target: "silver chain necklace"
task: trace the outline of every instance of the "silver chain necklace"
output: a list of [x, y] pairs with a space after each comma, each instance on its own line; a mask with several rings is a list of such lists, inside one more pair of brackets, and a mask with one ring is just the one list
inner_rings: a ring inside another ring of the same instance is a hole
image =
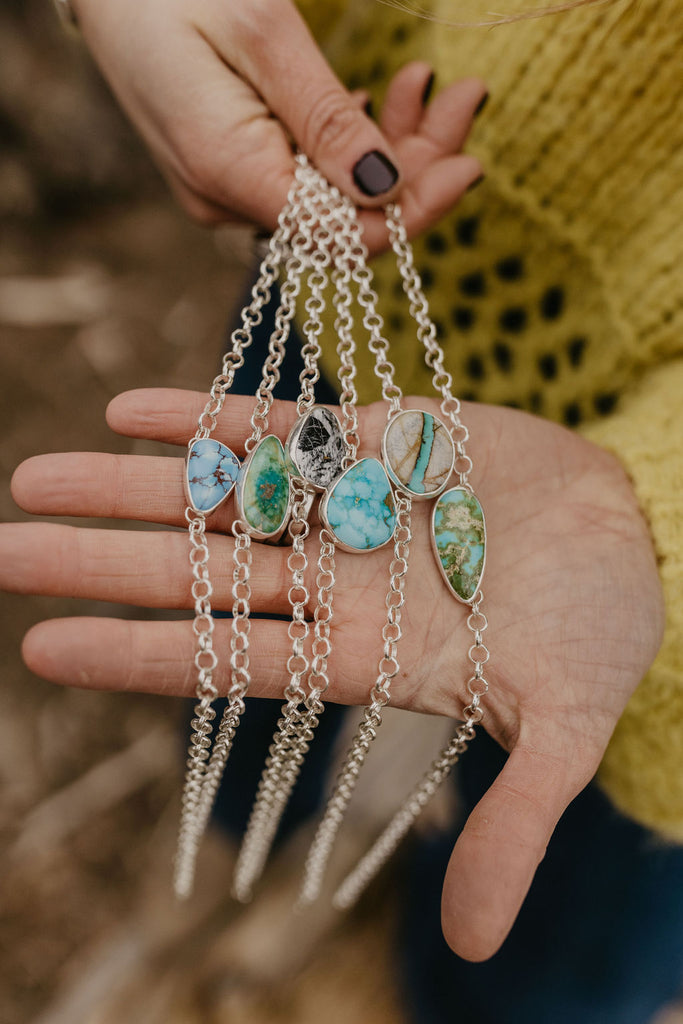
[[[359, 554], [392, 545], [378, 672], [359, 727], [346, 756], [306, 860], [299, 902], [306, 905], [318, 897], [328, 861], [361, 769], [391, 697], [391, 682], [399, 671], [398, 650], [411, 539], [412, 500], [435, 500], [431, 521], [432, 547], [443, 579], [451, 595], [471, 609], [466, 622], [474, 638], [467, 654], [472, 665], [463, 717], [452, 738], [408, 796], [375, 843], [340, 886], [333, 899], [336, 907], [350, 907], [388, 858], [474, 736], [483, 714], [481, 700], [489, 689], [483, 670], [490, 655], [482, 637], [488, 624], [481, 606], [486, 537], [483, 510], [468, 481], [473, 465], [465, 447], [469, 437], [436, 334], [397, 204], [385, 210], [391, 243], [444, 419], [419, 410], [404, 410], [389, 351], [355, 208], [300, 155], [296, 156], [296, 177], [252, 291], [188, 448], [186, 490], [195, 619], [197, 688], [175, 866], [175, 891], [181, 899], [191, 894], [197, 853], [245, 706], [249, 684], [250, 576], [252, 540], [292, 545], [288, 554], [291, 652], [286, 667], [285, 704], [270, 748], [236, 867], [233, 890], [238, 899], [248, 900], [266, 862], [279, 823], [322, 714], [332, 647], [332, 622], [337, 550]], [[226, 707], [214, 737], [217, 659], [214, 648], [206, 519], [235, 491], [230, 677]], [[278, 276], [283, 276], [275, 324], [256, 397], [244, 462], [211, 435]], [[388, 412], [379, 457], [359, 458], [353, 301], [361, 307], [361, 320]], [[267, 430], [274, 389], [304, 280], [309, 292], [305, 304], [298, 418], [285, 443]], [[333, 293], [341, 420], [314, 400], [323, 345], [322, 315], [329, 288]], [[319, 493], [320, 528], [312, 631], [306, 619], [309, 513]], [[447, 487], [454, 473], [458, 484]]]

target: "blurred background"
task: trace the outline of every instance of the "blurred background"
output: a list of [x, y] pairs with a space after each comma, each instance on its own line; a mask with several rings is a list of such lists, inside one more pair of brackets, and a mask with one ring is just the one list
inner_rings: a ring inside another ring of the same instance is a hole
[[[212, 834], [202, 853], [197, 894], [189, 904], [177, 909], [170, 895], [170, 868], [179, 808], [185, 708], [172, 699], [61, 690], [32, 677], [20, 660], [21, 637], [40, 618], [73, 614], [127, 614], [119, 609], [85, 602], [0, 595], [3, 680], [0, 695], [0, 1024], [185, 1024], [298, 1022], [399, 1024], [403, 1019], [392, 963], [398, 867], [391, 868], [356, 912], [342, 919], [323, 907], [304, 921], [292, 922], [289, 913], [306, 836], [298, 837], [278, 856], [258, 899], [246, 910], [230, 901], [227, 885], [235, 850], [222, 836]], [[251, 265], [251, 237], [237, 228], [207, 234], [180, 214], [78, 42], [64, 35], [48, 0], [0, 0], [0, 513], [4, 520], [22, 519], [9, 494], [10, 475], [21, 460], [42, 452], [85, 449], [157, 454], [160, 446], [115, 437], [103, 421], [107, 402], [121, 390], [143, 386], [178, 386], [205, 390], [222, 351], [226, 322], [239, 301]], [[361, 842], [372, 825], [373, 810], [361, 803], [347, 843]], [[665, 1021], [683, 1021], [674, 1007]], [[399, 726], [390, 742], [401, 743]]]
[[[389, 969], [390, 882], [353, 918], [312, 920], [292, 938], [289, 910], [301, 856], [284, 851], [252, 908], [237, 908], [227, 895], [233, 848], [218, 835], [203, 850], [197, 898], [179, 910], [170, 896], [170, 871], [179, 808], [185, 708], [169, 699], [59, 689], [32, 677], [20, 660], [21, 636], [38, 619], [69, 614], [122, 614], [120, 609], [85, 602], [0, 595], [0, 651], [4, 670], [0, 697], [0, 1023], [86, 1024], [296, 1021], [400, 1021]], [[23, 519], [8, 493], [11, 474], [20, 461], [37, 453], [66, 450], [159, 453], [159, 447], [115, 437], [103, 421], [107, 401], [124, 389], [143, 386], [178, 386], [206, 390], [221, 354], [227, 319], [239, 300], [251, 262], [251, 237], [238, 229], [211, 234], [193, 225], [179, 212], [77, 40], [65, 36], [48, 0], [2, 0], [0, 10], [0, 510], [3, 520]]]

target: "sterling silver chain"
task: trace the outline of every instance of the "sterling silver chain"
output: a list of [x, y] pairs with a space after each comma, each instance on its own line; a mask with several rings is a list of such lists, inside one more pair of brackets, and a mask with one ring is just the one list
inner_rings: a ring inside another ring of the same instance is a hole
[[[284, 267], [280, 299], [245, 444], [246, 453], [252, 453], [267, 433], [273, 395], [302, 284], [307, 284], [298, 413], [303, 416], [314, 407], [322, 348], [325, 293], [331, 285], [339, 369], [341, 425], [345, 444], [344, 471], [356, 463], [360, 443], [357, 404], [353, 304], [357, 301], [390, 423], [402, 410], [402, 392], [397, 383], [355, 207], [299, 154], [295, 181], [246, 306], [189, 446], [212, 435], [227, 396], [271, 296], [272, 287]], [[266, 862], [277, 828], [317, 727], [329, 681], [337, 549], [334, 535], [323, 525], [320, 531], [311, 625], [308, 620], [311, 598], [306, 581], [310, 561], [306, 549], [313, 489], [303, 481], [292, 476], [287, 563], [289, 572], [290, 642], [285, 699], [236, 866], [232, 890], [240, 900], [248, 900]], [[192, 891], [197, 853], [244, 709], [250, 678], [249, 656], [252, 538], [239, 517], [233, 524], [231, 653], [227, 705], [215, 735], [218, 659], [213, 646], [214, 625], [206, 516], [189, 505], [186, 512], [190, 545], [197, 685], [175, 870], [175, 892], [182, 898]], [[381, 654], [368, 702], [307, 856], [299, 901], [306, 905], [318, 897], [329, 857], [365, 759], [391, 697], [391, 683], [399, 671], [398, 651], [411, 541], [411, 496], [395, 491], [395, 518]], [[470, 603], [467, 625], [473, 637], [468, 655], [473, 671], [466, 684], [469, 700], [452, 738], [411, 792], [372, 847], [339, 887], [333, 901], [339, 907], [350, 907], [390, 855], [471, 741], [483, 714], [481, 702], [489, 687], [483, 671], [490, 656], [483, 638], [488, 622], [482, 610], [483, 593], [480, 589]], [[470, 492], [472, 462], [465, 448], [469, 437], [431, 318], [398, 206], [386, 210], [391, 244], [432, 378], [455, 449], [454, 471], [461, 487]]]

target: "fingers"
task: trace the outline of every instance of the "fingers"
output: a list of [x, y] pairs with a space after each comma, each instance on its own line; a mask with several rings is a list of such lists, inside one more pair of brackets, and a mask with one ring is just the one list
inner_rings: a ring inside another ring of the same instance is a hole
[[425, 62], [417, 61], [409, 64], [399, 70], [389, 83], [382, 108], [379, 124], [386, 137], [394, 144], [405, 136], [418, 133], [425, 114], [425, 106], [434, 76], [431, 66]]
[[[237, 219], [274, 229], [294, 174], [294, 162], [289, 139], [256, 91], [223, 59], [195, 21], [197, 12], [184, 3], [150, 0], [142, 6], [133, 0], [123, 0], [113, 6], [81, 1], [79, 15], [85, 37], [120, 102], [143, 137], [186, 211], [205, 224]], [[219, 12], [225, 21], [225, 4], [213, 3], [206, 5]]]
[[[29, 669], [46, 680], [62, 685], [104, 690], [144, 692], [178, 696], [193, 696], [197, 680], [194, 659], [196, 644], [191, 621], [146, 622], [101, 618], [52, 619], [38, 624], [27, 633], [22, 646], [23, 657]], [[274, 620], [253, 620], [251, 624], [249, 655], [253, 684], [250, 695], [265, 697], [280, 697], [287, 682], [285, 666], [291, 647], [286, 622]], [[214, 680], [221, 694], [227, 693], [230, 685], [230, 621], [216, 620], [214, 632], [214, 646], [218, 659]]]
[[[126, 456], [98, 453], [63, 453], [31, 457], [20, 465], [13, 475], [11, 487], [14, 500], [25, 511], [35, 515], [70, 516], [124, 519], [132, 519], [169, 526], [184, 526], [186, 502], [183, 495], [184, 459], [137, 456]], [[220, 508], [210, 521], [210, 529], [228, 532], [231, 520]]]
[[[469, 187], [482, 176], [481, 165], [477, 159], [468, 155], [457, 155], [439, 160], [431, 164], [403, 190], [400, 200], [404, 221], [408, 235], [412, 237], [427, 229], [449, 210], [462, 196]], [[378, 252], [386, 247], [387, 232], [384, 215], [378, 211], [362, 211], [361, 218], [365, 243], [371, 252]]]
[[498, 950], [515, 920], [559, 817], [596, 770], [597, 762], [582, 766], [568, 764], [568, 760], [518, 745], [513, 751], [501, 773], [470, 815], [452, 854], [445, 879], [442, 906], [442, 922], [445, 937], [453, 950], [465, 959], [476, 961], [487, 959]]
[[[290, 131], [298, 145], [329, 180], [360, 205], [379, 205], [396, 197], [402, 183], [397, 154], [379, 128], [356, 104], [323, 57], [303, 19], [290, 0], [233, 0], [229, 27], [223, 18], [213, 24], [213, 34], [223, 58], [249, 81], [264, 99], [268, 107]], [[259, 178], [252, 172], [251, 182]]]
[[[118, 395], [110, 402], [106, 413], [107, 423], [115, 432], [128, 436], [151, 439], [173, 444], [186, 445], [197, 429], [197, 421], [206, 404], [206, 394], [176, 389], [139, 389]], [[254, 404], [253, 396], [229, 395], [218, 419], [215, 437], [229, 445], [238, 456], [244, 455], [244, 442], [251, 431], [250, 420]], [[275, 401], [269, 417], [269, 430], [281, 437], [286, 437], [296, 418], [295, 404]]]
[[[197, 681], [194, 659], [198, 644], [190, 621], [137, 621], [103, 618], [68, 618], [48, 620], [32, 627], [23, 639], [22, 654], [27, 667], [37, 675], [56, 684], [103, 690], [144, 692], [173, 696], [193, 696]], [[292, 652], [292, 642], [288, 633], [289, 621], [251, 618], [249, 634], [249, 667], [251, 675], [250, 696], [280, 698], [289, 680], [287, 661]], [[336, 703], [357, 704], [367, 703], [374, 672], [368, 674], [367, 652], [361, 651], [359, 657], [347, 656], [342, 667], [331, 664], [330, 687], [325, 698]], [[218, 619], [214, 623], [213, 646], [218, 660], [213, 679], [221, 695], [225, 695], [230, 687], [231, 621]]]
[[481, 79], [471, 78], [461, 80], [448, 86], [436, 94], [426, 108], [420, 126], [420, 135], [429, 140], [443, 153], [457, 153], [465, 143], [473, 122], [475, 114], [487, 92], [486, 84]]
[[[187, 536], [180, 532], [144, 532], [86, 529], [47, 523], [5, 524], [0, 530], [0, 588], [12, 592], [84, 598], [158, 608], [190, 608], [194, 604], [191, 593], [192, 577]], [[257, 613], [290, 614], [287, 592], [291, 584], [283, 551], [261, 544], [252, 547], [251, 583], [253, 590], [252, 610]], [[233, 542], [229, 537], [210, 535], [208, 541], [210, 556], [209, 562], [213, 592], [210, 602], [216, 610], [232, 609]]]
[[[106, 414], [108, 424], [116, 432], [128, 436], [185, 445], [195, 432], [198, 418], [206, 404], [206, 394], [175, 389], [140, 389], [119, 395], [110, 402]], [[253, 396], [229, 395], [218, 418], [214, 437], [226, 443], [239, 456], [243, 456], [245, 442], [251, 431], [250, 419], [254, 405]], [[386, 409], [381, 402], [358, 411], [363, 421], [361, 452], [375, 453], [386, 419]], [[275, 400], [269, 415], [269, 431], [282, 439], [286, 438], [296, 418], [296, 403]], [[419, 408], [425, 407], [422, 400]]]

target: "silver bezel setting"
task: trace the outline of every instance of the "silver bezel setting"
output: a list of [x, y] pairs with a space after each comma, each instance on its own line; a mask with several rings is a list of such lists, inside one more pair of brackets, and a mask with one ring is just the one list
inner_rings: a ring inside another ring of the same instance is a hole
[[[391, 542], [395, 534], [396, 522], [394, 524], [394, 528], [386, 541], [370, 548], [358, 548], [350, 545], [339, 539], [327, 516], [327, 507], [336, 486], [341, 482], [343, 478], [362, 462], [371, 457], [366, 457], [355, 461], [352, 465], [347, 467], [324, 493], [321, 499], [319, 507], [319, 516], [323, 526], [334, 536], [335, 544], [340, 550], [353, 554], [365, 555], [381, 549]], [[393, 492], [391, 488], [391, 481], [389, 481], [389, 491], [395, 504]], [[394, 503], [394, 512], [396, 516], [396, 509]]]
[[[239, 459], [229, 446], [217, 441], [212, 438], [195, 438], [187, 448], [184, 460], [184, 469], [183, 480], [184, 492], [187, 504], [199, 515], [209, 517], [223, 505], [234, 491], [242, 469], [242, 465]], [[237, 478], [229, 489], [217, 503], [208, 510], [198, 508], [192, 499], [189, 478], [189, 464], [193, 449], [197, 444], [205, 442], [207, 440], [212, 440], [215, 444], [219, 444], [230, 452], [238, 463], [239, 469]]]
[[[386, 425], [381, 442], [382, 460], [391, 483], [400, 491], [417, 501], [427, 500], [437, 497], [446, 490], [453, 471], [456, 455], [455, 445], [449, 430], [443, 422], [437, 416], [420, 409], [404, 409], [390, 419]], [[451, 444], [452, 455], [450, 467], [442, 485], [437, 489], [426, 492], [416, 492], [400, 481], [392, 469], [389, 460], [387, 450], [387, 439], [390, 429], [400, 418], [410, 414], [429, 415], [438, 427], [442, 427]]]
[[[250, 524], [245, 514], [243, 502], [243, 487], [254, 457], [262, 445], [271, 438], [275, 439], [284, 453], [284, 448], [279, 438], [273, 434], [268, 434], [260, 440], [254, 449], [243, 462], [237, 482], [234, 489], [235, 495], [236, 513], [247, 533], [255, 540], [267, 543], [278, 544], [286, 529], [291, 515], [292, 503], [292, 492], [290, 476], [287, 471], [288, 489], [287, 505], [281, 526], [275, 531], [269, 533], [261, 531]], [[287, 468], [283, 457], [283, 465]]]
[[[443, 567], [436, 542], [435, 527], [435, 520], [438, 503], [438, 499], [435, 503], [432, 511], [430, 523], [431, 545], [438, 568], [449, 592], [459, 603], [468, 606], [472, 605], [480, 591], [486, 567], [487, 549], [487, 533], [485, 513], [482, 505], [479, 499], [469, 487], [457, 485], [448, 489], [448, 493], [455, 491], [460, 491], [469, 495], [476, 500], [482, 513], [483, 538], [484, 552], [481, 571], [476, 588], [471, 597], [464, 599], [454, 590]], [[439, 497], [444, 497], [444, 491]]]
[[[329, 488], [340, 478], [343, 472], [341, 468], [345, 455], [344, 449], [343, 430], [337, 416], [325, 407], [320, 405], [314, 405], [297, 419], [290, 431], [285, 444], [286, 457], [291, 467], [290, 472], [294, 470], [293, 474], [319, 493], [325, 492]], [[340, 460], [340, 470], [327, 485], [319, 484], [303, 473], [295, 457], [295, 452], [301, 432], [306, 421], [310, 418], [311, 414], [321, 410], [334, 419], [339, 429], [339, 436], [342, 442], [342, 452]]]

